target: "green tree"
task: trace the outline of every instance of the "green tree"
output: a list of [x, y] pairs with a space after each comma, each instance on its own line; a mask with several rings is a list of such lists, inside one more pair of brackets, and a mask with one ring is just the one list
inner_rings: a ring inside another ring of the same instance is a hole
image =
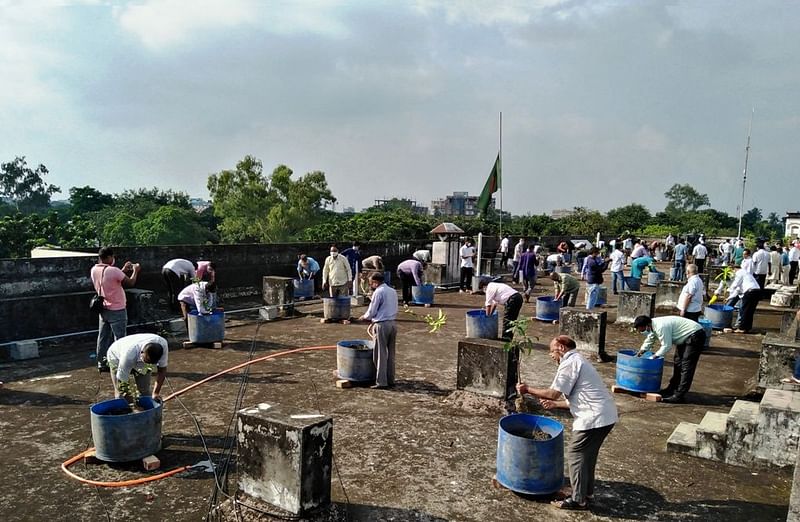
[[689, 211], [697, 211], [701, 206], [710, 206], [710, 200], [706, 194], [702, 194], [688, 184], [674, 184], [664, 195], [668, 202], [665, 211], [669, 213], [681, 213]]
[[101, 230], [100, 237], [101, 243], [105, 245], [125, 246], [136, 245], [136, 239], [134, 229], [134, 225], [138, 219], [134, 215], [124, 210], [119, 210], [108, 215], [108, 219], [104, 220]]
[[44, 182], [44, 178], [49, 172], [47, 168], [41, 164], [34, 170], [27, 166], [25, 156], [17, 157], [11, 162], [0, 164], [0, 195], [10, 199], [17, 210], [24, 212], [30, 212], [46, 210], [49, 206], [51, 195], [60, 191], [59, 187]]
[[627, 230], [632, 231], [642, 229], [651, 223], [652, 216], [649, 210], [641, 204], [635, 203], [620, 207], [610, 210], [607, 214], [607, 218], [609, 226], [608, 232], [618, 235]]
[[150, 213], [143, 219], [133, 224], [133, 232], [137, 244], [144, 245], [196, 244], [203, 243], [210, 238], [210, 232], [199, 224], [197, 214], [192, 210], [171, 206], [164, 206]]
[[592, 237], [598, 232], [603, 232], [609, 229], [607, 218], [597, 210], [590, 210], [584, 207], [575, 207], [570, 215], [560, 219], [560, 224], [565, 233], [571, 235], [580, 235]]
[[151, 189], [140, 188], [133, 190], [127, 190], [115, 196], [116, 206], [121, 208], [133, 215], [141, 218], [163, 206], [168, 206], [182, 208], [188, 210], [192, 210], [189, 195], [183, 192], [170, 190], [161, 190], [155, 187]]
[[69, 200], [72, 214], [84, 216], [92, 212], [96, 212], [114, 204], [114, 197], [109, 194], [105, 194], [89, 186], [82, 187], [70, 187], [69, 192], [70, 196]]
[[242, 161], [238, 162], [234, 170], [225, 170], [209, 176], [207, 185], [213, 201], [214, 214], [221, 219], [219, 230], [224, 241], [283, 241], [299, 237], [307, 227], [315, 225], [323, 219], [322, 211], [326, 204], [336, 201], [328, 188], [324, 173], [315, 170], [293, 181], [293, 171], [284, 165], [279, 165], [268, 178], [263, 175], [262, 161], [247, 155]]

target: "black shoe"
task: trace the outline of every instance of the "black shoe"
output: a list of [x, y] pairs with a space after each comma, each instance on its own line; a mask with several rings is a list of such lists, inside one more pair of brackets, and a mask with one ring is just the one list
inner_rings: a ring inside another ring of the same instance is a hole
[[673, 395], [674, 395], [674, 391], [672, 389], [666, 388], [664, 389], [659, 391], [658, 393], [663, 397], [669, 397]]
[[684, 398], [675, 395], [671, 395], [662, 399], [663, 404], [664, 403], [671, 404], [682, 404], [686, 402]]
[[110, 373], [110, 369], [108, 365], [100, 364], [98, 364], [97, 368], [100, 373]]

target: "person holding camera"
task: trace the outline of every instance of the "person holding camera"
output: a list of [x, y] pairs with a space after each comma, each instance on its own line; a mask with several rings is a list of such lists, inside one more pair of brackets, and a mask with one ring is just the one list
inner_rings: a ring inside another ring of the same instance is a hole
[[113, 249], [109, 247], [104, 247], [99, 250], [99, 262], [93, 266], [90, 272], [90, 277], [96, 293], [103, 299], [103, 307], [99, 314], [98, 335], [96, 349], [96, 359], [99, 372], [109, 372], [109, 367], [106, 360], [108, 348], [113, 342], [126, 336], [127, 330], [127, 324], [126, 297], [124, 288], [134, 287], [140, 271], [140, 265], [126, 261], [121, 270], [114, 266], [116, 261]]

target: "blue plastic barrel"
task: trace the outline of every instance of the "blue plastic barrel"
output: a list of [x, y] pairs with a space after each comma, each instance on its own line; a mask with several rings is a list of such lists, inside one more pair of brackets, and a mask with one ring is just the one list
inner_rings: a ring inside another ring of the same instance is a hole
[[376, 368], [373, 359], [373, 352], [374, 342], [370, 340], [345, 340], [337, 343], [337, 369], [339, 378], [357, 382], [370, 381], [375, 381], [376, 375]]
[[[529, 414], [521, 413], [506, 416], [500, 419], [496, 463], [496, 479], [503, 486], [518, 493], [534, 495], [544, 495], [554, 493], [562, 487], [564, 471], [563, 426], [558, 422], [550, 418]], [[548, 440], [534, 440], [533, 431], [537, 428], [553, 437]]]
[[652, 352], [647, 352], [641, 357], [636, 357], [637, 350], [619, 350], [617, 354], [616, 377], [616, 384], [622, 388], [632, 391], [643, 393], [658, 392], [661, 388], [664, 358], [650, 359]]
[[212, 314], [204, 315], [199, 314], [195, 309], [187, 315], [187, 324], [189, 340], [194, 343], [210, 343], [223, 341], [225, 332], [225, 325], [224, 312], [220, 310], [215, 310]]
[[664, 272], [655, 272], [651, 271], [648, 273], [648, 277], [647, 286], [653, 287], [658, 286], [658, 283], [662, 280], [664, 276]]
[[629, 277], [625, 277], [624, 280], [626, 288], [631, 291], [640, 291], [641, 287], [641, 281], [639, 278]]
[[734, 308], [723, 304], [714, 304], [710, 305], [707, 305], [704, 310], [704, 315], [707, 320], [711, 321], [713, 329], [719, 329], [730, 328], [732, 324]]
[[139, 406], [145, 411], [129, 413], [119, 413], [128, 408], [128, 402], [122, 398], [109, 400], [97, 403], [90, 407], [90, 421], [93, 441], [97, 458], [109, 462], [126, 462], [135, 461], [156, 453], [161, 449], [162, 405], [146, 395], [138, 399]]
[[496, 310], [491, 316], [487, 316], [485, 309], [479, 309], [477, 310], [470, 310], [466, 312], [466, 337], [488, 339], [497, 339], [499, 331], [498, 320], [498, 314]]
[[678, 269], [674, 267], [671, 267], [670, 270], [670, 274], [669, 278], [671, 281], [675, 281], [677, 275]]
[[536, 319], [544, 321], [554, 321], [559, 320], [561, 304], [561, 300], [556, 300], [551, 296], [543, 296], [536, 299]]
[[314, 293], [314, 279], [294, 279], [294, 298], [307, 299], [313, 297]]
[[433, 304], [434, 300], [434, 296], [435, 288], [433, 284], [424, 284], [420, 286], [412, 286], [412, 299], [413, 303], [418, 304]]
[[325, 319], [332, 320], [349, 320], [351, 311], [351, 300], [350, 296], [340, 296], [335, 298], [329, 297], [323, 297], [323, 315]]
[[701, 317], [698, 321], [703, 328], [705, 332], [706, 336], [705, 347], [709, 347], [710, 343], [710, 340], [712, 336], [713, 330], [712, 322], [709, 320]]

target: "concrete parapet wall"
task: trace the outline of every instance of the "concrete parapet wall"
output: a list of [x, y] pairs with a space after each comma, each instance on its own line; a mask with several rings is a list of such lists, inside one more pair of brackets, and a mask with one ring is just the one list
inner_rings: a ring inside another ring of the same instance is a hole
[[[97, 327], [97, 319], [89, 316], [88, 301], [92, 288], [88, 273], [96, 261], [95, 257], [54, 257], [50, 258], [0, 259], [0, 343], [87, 330]], [[114, 247], [118, 267], [128, 260], [139, 263], [143, 266], [135, 288], [155, 293], [149, 297], [151, 309], [129, 310], [129, 321], [138, 321], [137, 316], [152, 316], [159, 300], [166, 297], [166, 291], [160, 269], [168, 260], [179, 257], [192, 260], [205, 259], [214, 261], [217, 265], [217, 277], [222, 298], [262, 295], [262, 278], [267, 275], [294, 277], [296, 273], [297, 254], [305, 253], [313, 257], [322, 265], [332, 243], [286, 243], [282, 244], [195, 245], [137, 247]], [[399, 263], [430, 242], [422, 241], [370, 242], [361, 244], [362, 256], [381, 255], [388, 270], [394, 270]]]

